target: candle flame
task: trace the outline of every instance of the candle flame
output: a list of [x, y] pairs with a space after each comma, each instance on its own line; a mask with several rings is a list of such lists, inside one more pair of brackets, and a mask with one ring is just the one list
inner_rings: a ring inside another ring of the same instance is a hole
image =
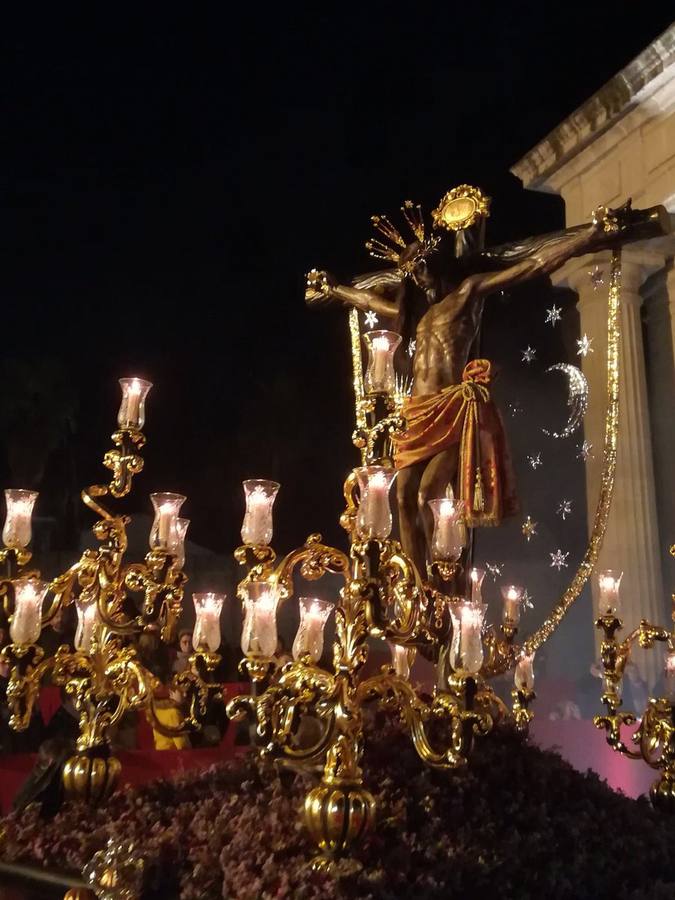
[[389, 339], [385, 336], [380, 335], [372, 340], [372, 346], [374, 351], [379, 352], [387, 352], [390, 347]]
[[456, 512], [456, 508], [454, 500], [455, 499], [447, 498], [441, 501], [441, 503], [439, 508], [440, 512], [440, 516], [443, 518], [450, 518], [455, 516]]
[[249, 496], [249, 501], [252, 506], [262, 506], [268, 503], [269, 499], [263, 487], [259, 485], [254, 489]]
[[606, 571], [599, 574], [599, 587], [602, 592], [618, 592], [619, 585], [622, 577], [622, 573], [617, 576], [614, 572]]
[[369, 481], [369, 487], [377, 489], [382, 489], [388, 487], [388, 482], [387, 475], [382, 471], [378, 471], [371, 475]]
[[483, 617], [484, 613], [482, 609], [472, 604], [468, 603], [462, 605], [461, 612], [461, 618], [462, 626], [477, 628], [482, 627]]

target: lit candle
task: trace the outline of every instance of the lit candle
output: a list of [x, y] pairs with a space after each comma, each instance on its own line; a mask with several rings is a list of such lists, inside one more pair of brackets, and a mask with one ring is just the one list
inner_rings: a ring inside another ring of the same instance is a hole
[[394, 469], [390, 469], [380, 466], [359, 467], [356, 471], [360, 492], [360, 497], [357, 518], [357, 531], [362, 540], [384, 540], [389, 537], [393, 525], [389, 499], [389, 492], [397, 473]]
[[160, 549], [172, 555], [176, 552], [180, 540], [177, 521], [180, 509], [186, 499], [183, 495], [165, 492], [151, 494], [151, 499], [155, 512], [155, 516], [150, 534], [150, 549]]
[[387, 364], [387, 355], [389, 351], [389, 340], [385, 337], [381, 336], [375, 338], [372, 343], [373, 349], [373, 366], [372, 381], [374, 385], [382, 385], [385, 379]]
[[76, 650], [81, 651], [87, 654], [91, 653], [91, 647], [95, 626], [98, 620], [97, 609], [97, 604], [95, 600], [91, 600], [85, 603], [81, 603], [81, 597], [76, 606], [78, 622], [74, 643]]
[[171, 537], [173, 521], [173, 507], [169, 504], [164, 504], [160, 506], [159, 515], [158, 538], [163, 546], [168, 547], [171, 541]]
[[599, 615], [618, 615], [620, 609], [619, 590], [623, 573], [615, 570], [606, 570], [599, 573], [598, 582], [600, 591], [599, 606]]
[[485, 571], [477, 567], [471, 567], [469, 574], [471, 589], [471, 602], [475, 604], [482, 604], [482, 583], [485, 576]]
[[516, 665], [514, 675], [514, 682], [516, 689], [528, 693], [533, 691], [534, 687], [534, 672], [533, 668], [534, 652], [531, 654], [521, 654]]
[[391, 331], [380, 330], [366, 333], [364, 339], [368, 350], [369, 356], [364, 382], [366, 393], [393, 393], [395, 385], [394, 354], [401, 341], [401, 336]]
[[193, 594], [193, 599], [196, 617], [196, 622], [193, 634], [193, 647], [195, 651], [207, 649], [213, 653], [217, 651], [221, 642], [220, 618], [223, 605], [226, 598], [226, 594], [219, 594], [211, 592]]
[[487, 605], [472, 602], [450, 603], [450, 609], [453, 629], [450, 652], [450, 662], [453, 670], [473, 675], [477, 674], [482, 667], [483, 659], [482, 626]]
[[665, 689], [666, 697], [670, 700], [671, 704], [675, 702], [675, 651], [671, 650], [666, 656], [665, 665]]
[[324, 639], [324, 630], [326, 622], [333, 608], [332, 604], [315, 598], [299, 598], [300, 622], [293, 645], [292, 651], [294, 659], [298, 660], [303, 654], [308, 653], [315, 663], [319, 660], [323, 651]]
[[246, 504], [246, 508], [241, 533], [244, 544], [251, 546], [267, 546], [271, 542], [273, 534], [273, 506], [280, 486], [277, 482], [258, 479], [250, 479], [243, 482]]
[[524, 588], [515, 585], [502, 586], [501, 591], [503, 599], [503, 622], [507, 625], [518, 625], [520, 619], [521, 605], [524, 593]]
[[141, 391], [141, 387], [137, 379], [134, 379], [129, 390], [127, 412], [128, 418], [130, 422], [138, 422]]
[[34, 578], [22, 578], [14, 580], [14, 610], [9, 630], [12, 642], [18, 645], [26, 645], [33, 644], [39, 639], [41, 628], [41, 617], [42, 605], [49, 586], [47, 583]]
[[32, 533], [32, 525], [31, 521], [34, 504], [38, 496], [37, 492], [21, 489], [6, 489], [5, 494], [7, 512], [2, 534], [3, 542], [6, 547], [17, 549], [25, 549], [31, 541]]
[[434, 517], [434, 531], [432, 537], [432, 559], [440, 561], [456, 561], [461, 555], [464, 544], [464, 527], [463, 520], [464, 502], [448, 498], [428, 501]]
[[141, 429], [145, 422], [145, 400], [152, 386], [151, 382], [137, 378], [121, 378], [119, 382], [122, 392], [122, 399], [118, 414], [118, 425], [124, 429]]
[[396, 675], [406, 680], [409, 680], [411, 667], [411, 662], [414, 660], [415, 652], [414, 648], [410, 649], [401, 645], [389, 642], [392, 659], [392, 665], [395, 671]]
[[260, 655], [270, 658], [276, 653], [277, 641], [276, 612], [279, 597], [278, 590], [272, 585], [265, 581], [251, 581], [246, 584], [245, 616], [242, 631], [242, 650], [244, 654]]

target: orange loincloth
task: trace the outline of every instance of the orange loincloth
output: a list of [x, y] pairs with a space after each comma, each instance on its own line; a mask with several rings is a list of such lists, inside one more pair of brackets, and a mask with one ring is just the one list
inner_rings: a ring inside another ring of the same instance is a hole
[[489, 394], [491, 363], [484, 359], [477, 359], [467, 363], [460, 384], [450, 386], [437, 393], [407, 398], [404, 402], [402, 412], [407, 426], [405, 432], [393, 436], [395, 467], [401, 469], [429, 459], [455, 446], [459, 446], [458, 484], [453, 485], [456, 495], [465, 502], [466, 524], [472, 527], [499, 524], [504, 517], [516, 514], [518, 510], [515, 482], [502, 419]]

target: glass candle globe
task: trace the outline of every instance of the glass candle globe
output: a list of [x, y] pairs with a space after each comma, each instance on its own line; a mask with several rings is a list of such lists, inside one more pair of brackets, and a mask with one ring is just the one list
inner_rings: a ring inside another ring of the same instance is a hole
[[305, 597], [299, 599], [300, 623], [293, 644], [292, 651], [294, 659], [298, 660], [304, 654], [308, 654], [316, 664], [323, 653], [325, 624], [333, 609], [333, 605], [327, 601]]
[[384, 540], [389, 537], [393, 524], [389, 498], [389, 492], [396, 476], [396, 470], [379, 466], [368, 466], [355, 469], [358, 481], [360, 497], [356, 523], [358, 536], [363, 540]]
[[616, 570], [604, 570], [598, 574], [598, 581], [600, 594], [599, 599], [599, 615], [618, 615], [620, 611], [620, 600], [619, 593], [620, 585], [623, 573]]
[[401, 336], [393, 332], [384, 330], [375, 330], [362, 335], [368, 351], [368, 359], [364, 382], [366, 394], [376, 394], [380, 393], [393, 394], [395, 387], [394, 353], [401, 342]]
[[665, 695], [670, 700], [671, 704], [675, 703], [675, 651], [671, 650], [667, 655], [665, 661]]
[[164, 492], [151, 494], [150, 496], [155, 512], [155, 516], [150, 534], [150, 548], [162, 550], [170, 554], [175, 552], [179, 544], [179, 534], [177, 522], [181, 506], [186, 500], [185, 496], [173, 493]]
[[190, 523], [190, 519], [178, 517], [176, 521], [176, 532], [177, 540], [174, 552], [174, 565], [178, 568], [183, 568], [185, 561], [185, 540], [187, 531]]
[[267, 581], [251, 581], [246, 584], [246, 599], [244, 603], [244, 620], [242, 630], [241, 650], [246, 655], [255, 655], [271, 658], [276, 651], [278, 638], [277, 631], [276, 615], [279, 598], [278, 590]]
[[33, 644], [39, 639], [41, 628], [41, 621], [42, 605], [49, 587], [49, 583], [33, 578], [20, 578], [14, 580], [14, 611], [9, 630], [12, 642], [18, 645], [26, 645]]
[[77, 626], [74, 642], [75, 649], [88, 654], [90, 653], [95, 630], [98, 620], [98, 612], [96, 599], [84, 593], [76, 600]]
[[388, 642], [391, 654], [392, 662], [396, 675], [406, 680], [409, 680], [412, 663], [414, 662], [416, 651], [414, 648], [410, 648], [390, 642]]
[[457, 561], [461, 555], [466, 539], [466, 530], [463, 517], [464, 511], [464, 501], [445, 498], [428, 501], [434, 517], [434, 527], [431, 546], [432, 561]]
[[482, 604], [482, 584], [485, 577], [485, 570], [477, 567], [472, 567], [469, 571], [469, 576], [470, 598], [472, 603]]
[[246, 508], [241, 533], [242, 539], [245, 545], [254, 546], [266, 546], [270, 544], [273, 534], [273, 506], [280, 487], [279, 483], [273, 481], [257, 479], [250, 479], [243, 482], [246, 504]]
[[514, 671], [514, 682], [516, 689], [525, 692], [532, 692], [534, 688], [534, 672], [533, 668], [534, 652], [528, 655], [523, 653], [519, 658]]
[[193, 594], [193, 599], [196, 617], [196, 622], [193, 634], [193, 647], [195, 651], [207, 649], [214, 654], [219, 648], [221, 641], [220, 617], [226, 595], [210, 592]]
[[152, 386], [151, 382], [137, 378], [121, 378], [119, 382], [122, 393], [122, 399], [118, 414], [118, 424], [121, 429], [141, 430], [145, 423], [145, 400]]
[[31, 541], [32, 534], [31, 523], [33, 508], [39, 492], [20, 489], [6, 489], [5, 493], [6, 505], [6, 517], [2, 534], [3, 542], [6, 547], [16, 549], [25, 549]]
[[517, 585], [506, 585], [501, 587], [501, 591], [503, 600], [503, 624], [511, 626], [517, 626], [520, 620], [522, 600], [524, 595], [524, 588]]
[[487, 606], [483, 604], [479, 604], [464, 601], [464, 602], [449, 604], [452, 621], [452, 633], [450, 651], [450, 663], [454, 671], [470, 675], [475, 675], [480, 671], [483, 661], [482, 627]]

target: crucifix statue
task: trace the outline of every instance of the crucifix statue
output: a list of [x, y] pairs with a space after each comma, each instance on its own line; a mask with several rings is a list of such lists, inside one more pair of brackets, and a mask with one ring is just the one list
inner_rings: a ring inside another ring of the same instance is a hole
[[311, 306], [337, 302], [393, 320], [392, 328], [408, 339], [412, 357], [412, 389], [401, 410], [407, 426], [403, 434], [393, 436], [400, 532], [403, 548], [423, 573], [434, 523], [427, 501], [447, 495], [448, 487], [465, 503], [465, 519], [468, 527], [495, 525], [519, 509], [502, 419], [490, 396], [491, 365], [487, 359], [470, 358], [478, 336], [486, 298], [540, 276], [551, 274], [570, 258], [625, 242], [668, 233], [669, 219], [664, 207], [633, 211], [629, 200], [621, 209], [596, 208], [589, 224], [491, 249], [483, 250], [483, 238], [490, 201], [479, 189], [462, 184], [445, 195], [433, 213], [433, 228], [428, 232], [419, 206], [407, 201], [401, 209], [414, 238], [407, 243], [387, 217], [372, 217], [381, 237], [366, 244], [372, 255], [393, 263], [393, 269], [360, 276], [345, 286], [324, 271], [312, 270], [307, 277], [306, 301]]

